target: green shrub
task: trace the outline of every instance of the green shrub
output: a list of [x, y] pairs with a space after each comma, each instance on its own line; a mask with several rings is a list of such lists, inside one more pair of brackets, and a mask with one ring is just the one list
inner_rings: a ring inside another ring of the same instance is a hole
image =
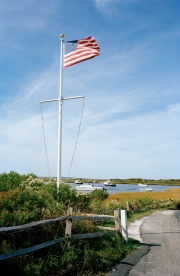
[[89, 194], [89, 196], [91, 200], [96, 200], [94, 199], [101, 201], [105, 200], [108, 196], [109, 195], [108, 192], [98, 189], [95, 189], [94, 191]]
[[57, 201], [55, 201], [52, 195], [48, 191], [44, 190], [39, 190], [39, 191], [27, 188], [28, 189], [24, 189], [16, 188], [17, 189], [7, 191], [7, 192], [0, 193], [0, 210], [1, 214], [0, 219], [0, 226], [3, 227], [7, 226], [23, 224], [31, 222], [58, 216], [64, 214], [66, 210], [66, 208], [62, 203], [57, 205]]
[[137, 202], [140, 207], [143, 208], [151, 204], [152, 204], [153, 201], [154, 200], [148, 197], [143, 197], [145, 198], [138, 199]]
[[180, 210], [180, 200], [175, 200], [172, 205], [172, 208], [178, 210]]
[[[91, 240], [71, 241], [66, 241], [54, 246], [32, 253], [11, 259], [1, 262], [1, 269], [7, 272], [5, 274], [11, 274], [20, 276], [24, 275], [28, 276], [37, 275], [81, 275], [97, 275], [98, 272], [110, 270], [115, 265], [126, 255], [136, 248], [140, 244], [137, 242], [133, 244], [130, 240], [129, 245], [124, 245], [119, 235], [115, 234], [113, 235], [108, 235], [100, 238], [96, 238]], [[9, 247], [5, 242], [3, 246], [11, 250], [14, 249]]]
[[107, 198], [109, 194], [105, 191], [97, 189], [95, 190], [89, 194], [87, 195], [89, 199], [89, 205], [87, 209], [87, 211], [91, 212], [94, 213], [92, 212], [98, 213], [102, 213], [104, 209], [103, 201]]
[[[19, 225], [35, 221], [52, 218], [65, 215], [67, 211], [68, 206], [72, 206], [74, 214], [79, 210], [95, 212], [100, 212], [104, 206], [103, 200], [108, 197], [108, 193], [103, 191], [97, 190], [87, 195], [80, 195], [67, 184], [61, 184], [58, 192], [56, 183], [52, 182], [45, 184], [43, 180], [38, 178], [33, 174], [21, 176], [16, 173], [12, 172], [9, 174], [0, 175], [1, 183], [3, 183], [0, 195], [0, 226], [4, 227], [6, 226]], [[1, 262], [1, 269], [7, 273], [20, 276], [45, 275], [96, 275], [97, 271], [102, 271], [110, 269], [124, 254], [121, 238], [117, 235], [112, 235], [90, 240], [74, 241], [67, 241], [24, 255]], [[65, 232], [65, 222], [57, 222], [52, 224], [39, 227], [34, 227], [27, 231], [1, 237], [1, 246], [0, 250], [1, 254], [39, 244], [64, 236]], [[72, 234], [92, 233], [97, 231], [97, 223], [92, 221], [73, 221]]]
[[21, 189], [28, 189], [26, 188], [30, 189], [37, 190], [41, 188], [43, 185], [44, 187], [44, 183], [43, 179], [36, 178], [31, 175], [26, 179], [27, 180], [22, 181], [20, 185], [19, 185]]
[[122, 207], [122, 203], [118, 202], [120, 201], [115, 200], [111, 200], [109, 201], [104, 204], [105, 208], [105, 209], [110, 210], [114, 210], [118, 208], [121, 208]]
[[63, 203], [66, 207], [71, 206], [76, 206], [76, 204], [78, 200], [77, 198], [77, 194], [75, 190], [71, 188], [71, 186], [67, 184], [61, 184], [59, 189], [58, 196], [58, 202], [59, 202]]
[[77, 201], [74, 209], [77, 211], [86, 212], [90, 211], [89, 210], [89, 207], [91, 200], [89, 196], [90, 195], [85, 194], [85, 195], [77, 193]]
[[30, 176], [34, 178], [37, 177], [37, 176], [32, 173], [25, 175], [21, 175], [16, 172], [12, 171], [9, 173], [4, 173], [0, 174], [0, 191], [6, 191], [14, 189], [18, 187], [21, 183], [21, 182], [25, 180]]

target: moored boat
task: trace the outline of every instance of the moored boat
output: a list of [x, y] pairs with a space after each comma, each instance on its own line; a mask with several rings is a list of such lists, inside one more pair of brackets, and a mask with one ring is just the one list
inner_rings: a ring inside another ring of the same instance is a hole
[[116, 187], [116, 184], [110, 182], [110, 180], [108, 180], [104, 182], [104, 184], [105, 186]]
[[142, 191], [147, 191], [145, 192], [150, 191], [148, 192], [152, 191], [152, 188], [143, 188], [139, 190]]
[[84, 183], [82, 185], [76, 186], [76, 190], [79, 191], [89, 192], [93, 191], [97, 189], [101, 190], [105, 190], [101, 187], [95, 186], [92, 185], [94, 184], [90, 184]]
[[144, 191], [149, 192], [147, 191], [152, 191], [152, 188], [148, 188], [147, 182], [146, 185], [142, 180], [142, 183], [138, 183], [138, 186], [143, 187], [139, 189], [141, 190], [139, 191]]
[[138, 183], [138, 186], [146, 187], [147, 185], [148, 184]]
[[76, 184], [82, 184], [84, 183], [80, 180], [76, 180], [75, 183]]

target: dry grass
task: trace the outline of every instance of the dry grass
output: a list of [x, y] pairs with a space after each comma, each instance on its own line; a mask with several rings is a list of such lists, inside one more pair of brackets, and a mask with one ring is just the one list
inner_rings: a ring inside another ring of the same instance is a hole
[[145, 198], [147, 197], [157, 201], [160, 200], [166, 200], [170, 199], [175, 200], [180, 200], [180, 189], [176, 188], [172, 188], [165, 191], [149, 192], [126, 192], [122, 193], [122, 192], [115, 194], [110, 194], [108, 198], [104, 201], [107, 202], [113, 200], [117, 200], [121, 202], [126, 200], [131, 201], [133, 201], [139, 199]]

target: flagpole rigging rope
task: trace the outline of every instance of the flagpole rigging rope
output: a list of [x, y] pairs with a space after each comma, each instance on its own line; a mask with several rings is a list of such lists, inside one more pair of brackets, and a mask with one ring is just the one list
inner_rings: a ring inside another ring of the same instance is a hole
[[41, 102], [40, 105], [41, 114], [42, 124], [43, 133], [44, 143], [45, 151], [46, 161], [47, 169], [49, 174], [50, 180], [51, 178], [51, 172], [50, 168], [48, 155], [47, 150], [46, 142], [45, 135], [44, 126], [43, 121], [44, 123], [43, 118], [43, 116]]
[[78, 149], [76, 147], [77, 145], [80, 132], [81, 124], [83, 115], [84, 107], [84, 103], [85, 99], [83, 96], [83, 101], [81, 115], [79, 126], [77, 135], [74, 149], [71, 162], [69, 169], [68, 174], [66, 178], [66, 182], [67, 184], [67, 180], [69, 176], [69, 174], [71, 169], [75, 154], [75, 150]]

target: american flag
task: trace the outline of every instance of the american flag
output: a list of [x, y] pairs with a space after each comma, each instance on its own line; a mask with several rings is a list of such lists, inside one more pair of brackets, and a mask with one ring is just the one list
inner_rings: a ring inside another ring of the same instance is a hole
[[69, 41], [65, 43], [64, 44], [64, 68], [66, 68], [73, 65], [78, 63], [95, 57], [96, 55], [97, 57], [100, 53], [100, 48], [97, 43], [95, 39], [91, 36], [89, 36], [89, 37], [77, 40]]

